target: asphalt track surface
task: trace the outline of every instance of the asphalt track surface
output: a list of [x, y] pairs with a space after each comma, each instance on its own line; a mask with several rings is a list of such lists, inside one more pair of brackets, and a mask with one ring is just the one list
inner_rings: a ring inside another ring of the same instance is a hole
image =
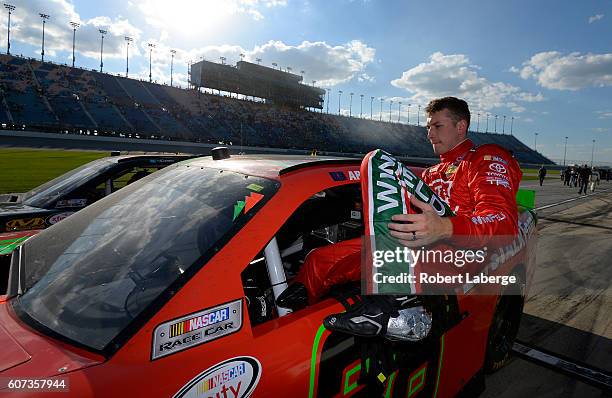
[[[563, 186], [558, 179], [547, 179], [541, 188], [538, 181], [525, 181], [520, 187], [536, 190], [536, 205], [539, 219], [538, 224], [539, 235], [536, 270], [526, 303], [517, 340], [521, 343], [574, 363], [612, 375], [612, 182], [602, 182], [593, 194], [578, 196], [578, 188]], [[553, 367], [546, 367], [527, 359], [515, 356], [508, 365], [486, 379], [486, 390], [480, 397], [612, 397], [612, 391], [561, 373]]]

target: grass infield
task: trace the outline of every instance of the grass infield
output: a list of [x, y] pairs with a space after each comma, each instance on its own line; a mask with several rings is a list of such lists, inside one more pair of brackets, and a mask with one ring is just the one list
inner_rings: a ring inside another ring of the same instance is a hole
[[110, 156], [110, 152], [85, 151], [16, 149], [0, 149], [0, 193], [25, 192], [64, 173], [90, 161], [103, 157]]
[[[57, 150], [16, 149], [0, 149], [0, 193], [25, 192], [64, 173], [90, 161], [103, 157], [110, 156], [110, 152], [86, 151]], [[537, 180], [537, 169], [523, 169], [523, 180]], [[548, 170], [547, 178], [559, 178], [559, 170]]]

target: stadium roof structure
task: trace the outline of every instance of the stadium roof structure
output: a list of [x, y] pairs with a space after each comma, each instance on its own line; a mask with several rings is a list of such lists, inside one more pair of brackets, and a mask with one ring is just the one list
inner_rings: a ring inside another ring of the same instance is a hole
[[312, 86], [302, 84], [302, 76], [278, 70], [264, 66], [244, 61], [240, 61], [234, 66], [205, 61], [201, 61], [191, 65], [190, 74], [190, 83], [196, 87], [201, 87], [262, 98], [279, 105], [285, 105], [298, 108], [303, 107], [322, 109], [324, 100], [325, 90]]

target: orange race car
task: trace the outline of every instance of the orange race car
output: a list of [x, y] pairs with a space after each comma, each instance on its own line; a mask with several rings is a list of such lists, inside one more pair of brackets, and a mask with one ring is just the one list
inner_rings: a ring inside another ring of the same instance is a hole
[[[361, 338], [327, 331], [322, 322], [330, 314], [342, 312], [348, 304], [359, 301], [359, 282], [333, 286], [327, 294], [295, 311], [278, 306], [276, 300], [298, 274], [311, 250], [361, 237], [364, 233], [358, 160], [291, 156], [229, 156], [220, 150], [210, 157], [191, 159], [162, 169], [100, 200], [26, 241], [13, 252], [7, 296], [0, 296], [0, 390], [6, 396], [26, 397], [52, 391], [75, 397], [111, 396], [188, 397], [372, 397], [371, 387], [360, 376], [371, 361]], [[483, 383], [483, 373], [501, 366], [508, 356], [520, 319], [524, 297], [522, 290], [513, 295], [479, 295], [476, 288], [454, 297], [421, 296], [422, 305], [432, 314], [431, 332], [414, 342], [386, 342], [378, 346], [392, 362], [395, 369], [381, 380], [384, 396], [411, 397], [449, 397]], [[501, 253], [505, 262], [498, 268], [528, 280], [536, 243], [534, 213], [520, 206], [518, 243]]]

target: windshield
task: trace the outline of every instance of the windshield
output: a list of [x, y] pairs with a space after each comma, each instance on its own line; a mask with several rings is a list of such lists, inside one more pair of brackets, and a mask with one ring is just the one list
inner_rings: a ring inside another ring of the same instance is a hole
[[61, 195], [68, 189], [70, 189], [87, 181], [93, 177], [113, 167], [116, 163], [103, 158], [87, 163], [33, 189], [24, 194], [23, 201], [26, 205], [37, 207], [45, 207], [48, 203]]
[[201, 266], [277, 191], [279, 182], [226, 171], [177, 164], [155, 173], [88, 207], [26, 242], [23, 249], [24, 294], [15, 304], [17, 310], [22, 311], [39, 323], [59, 334], [94, 349], [102, 350], [116, 337], [151, 303], [182, 276], [187, 279]]

